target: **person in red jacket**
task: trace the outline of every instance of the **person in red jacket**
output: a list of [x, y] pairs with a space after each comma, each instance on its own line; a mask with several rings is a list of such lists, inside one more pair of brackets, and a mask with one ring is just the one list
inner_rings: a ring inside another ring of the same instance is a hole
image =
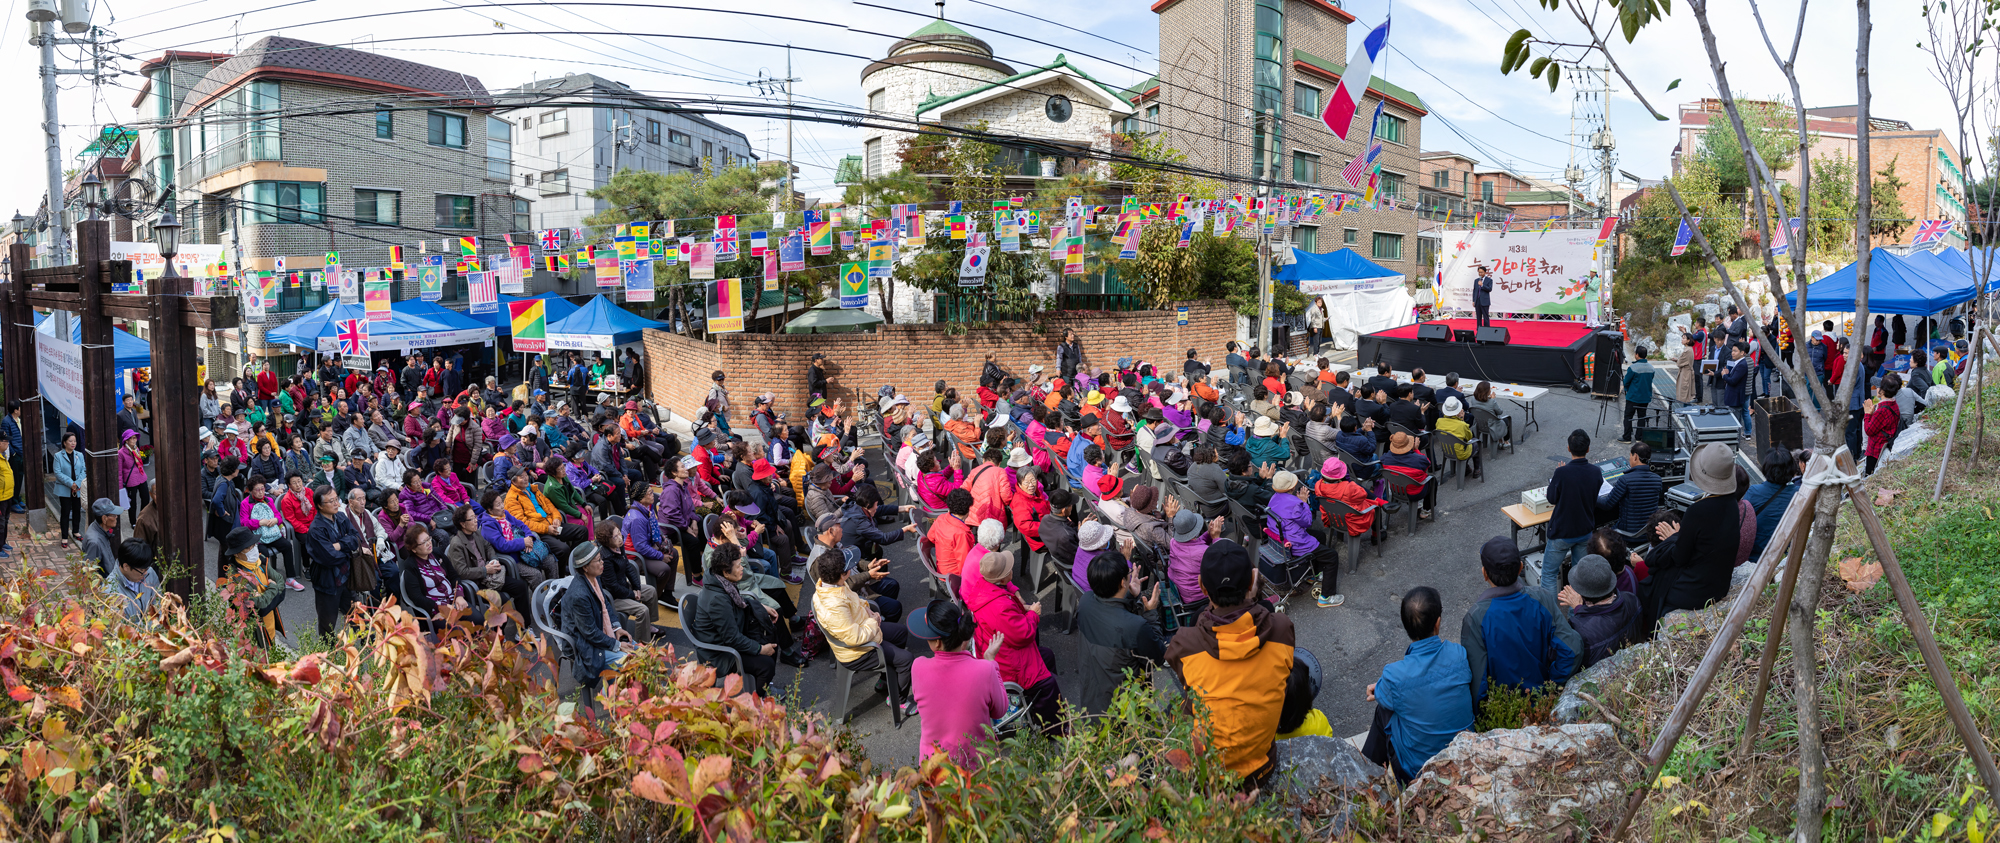
[[1893, 441], [1900, 427], [1900, 411], [1894, 396], [1901, 390], [1902, 382], [1900, 376], [1892, 372], [1883, 375], [1878, 384], [1878, 397], [1870, 400], [1865, 407], [1866, 412], [1863, 430], [1867, 438], [1865, 449], [1866, 459], [1865, 474], [1872, 474], [1876, 469], [1880, 455]]
[[1030, 468], [1022, 468], [1019, 473], [1019, 479], [1009, 505], [1009, 520], [1015, 530], [1021, 534], [1031, 552], [1043, 551], [1046, 547], [1040, 536], [1040, 523], [1042, 518], [1051, 512], [1051, 506], [1040, 486], [1038, 471]]
[[259, 402], [268, 409], [275, 405], [277, 395], [280, 385], [277, 377], [270, 367], [268, 363], [264, 363], [256, 377]]

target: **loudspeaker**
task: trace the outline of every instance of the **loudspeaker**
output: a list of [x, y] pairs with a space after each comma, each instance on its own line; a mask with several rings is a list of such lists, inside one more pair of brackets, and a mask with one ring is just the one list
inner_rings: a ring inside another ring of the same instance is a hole
[[1619, 395], [1622, 387], [1623, 349], [1623, 336], [1618, 330], [1604, 330], [1594, 334], [1592, 338], [1593, 355], [1592, 392], [1601, 395]]
[[1475, 339], [1475, 330], [1471, 329], [1454, 329], [1454, 341], [1464, 343], [1472, 343]]
[[1419, 323], [1418, 340], [1448, 341], [1452, 340], [1452, 331], [1448, 324], [1437, 322]]
[[1509, 329], [1504, 326], [1485, 326], [1477, 328], [1475, 338], [1477, 343], [1504, 345], [1509, 342]]

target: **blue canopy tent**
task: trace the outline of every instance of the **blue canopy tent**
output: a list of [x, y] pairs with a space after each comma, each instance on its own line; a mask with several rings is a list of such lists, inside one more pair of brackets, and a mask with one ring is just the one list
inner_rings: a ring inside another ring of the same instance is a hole
[[594, 297], [574, 313], [558, 321], [552, 321], [547, 328], [548, 348], [553, 351], [569, 349], [591, 351], [609, 355], [614, 347], [640, 342], [643, 330], [650, 328], [667, 329], [666, 323], [639, 316], [621, 308], [603, 295]]
[[[405, 351], [487, 341], [494, 336], [494, 329], [462, 314], [453, 314], [454, 318], [427, 313], [427, 309], [451, 312], [432, 303], [405, 301], [392, 304], [391, 319], [369, 324], [370, 352]], [[331, 354], [338, 349], [336, 322], [366, 318], [365, 306], [332, 301], [279, 328], [266, 332], [265, 343], [299, 346]]]
[[1996, 250], [1992, 248], [1983, 248], [1970, 252], [1954, 247], [1948, 247], [1937, 252], [1936, 256], [1946, 263], [1963, 269], [1973, 280], [1976, 285], [1983, 274], [1987, 278], [1985, 290], [1988, 293], [2000, 292], [2000, 260], [1996, 260]]
[[495, 329], [498, 336], [511, 336], [512, 327], [509, 306], [512, 302], [533, 299], [538, 299], [546, 302], [544, 307], [546, 324], [552, 324], [576, 312], [580, 308], [553, 291], [549, 291], [528, 298], [505, 295], [498, 296], [499, 305], [495, 314], [471, 317], [490, 323]]
[[1296, 287], [1305, 294], [1324, 302], [1328, 314], [1327, 333], [1337, 349], [1351, 349], [1357, 347], [1359, 335], [1408, 324], [1412, 318], [1414, 301], [1406, 288], [1404, 275], [1377, 265], [1346, 247], [1327, 254], [1318, 254], [1292, 249], [1292, 263], [1274, 268], [1273, 278]]
[[[1972, 299], [1976, 293], [1969, 274], [1954, 275], [1934, 256], [1913, 260], [1901, 257], [1879, 247], [1871, 251], [1868, 307], [1871, 313], [1923, 316], [1937, 313]], [[1850, 265], [1806, 287], [1808, 309], [1814, 311], [1854, 312], [1855, 308], [1856, 268]], [[1797, 306], [1798, 294], [1787, 293], [1787, 307]]]
[[[118, 371], [151, 366], [151, 344], [122, 329], [113, 327], [114, 367]], [[37, 332], [54, 336], [55, 326], [48, 322], [49, 313], [36, 313], [35, 318]], [[81, 344], [81, 319], [72, 319], [69, 340], [74, 343]]]

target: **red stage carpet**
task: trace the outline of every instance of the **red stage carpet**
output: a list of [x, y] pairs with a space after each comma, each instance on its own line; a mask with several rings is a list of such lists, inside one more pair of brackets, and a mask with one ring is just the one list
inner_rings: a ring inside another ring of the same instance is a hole
[[1416, 323], [1360, 336], [1357, 363], [1364, 369], [1383, 361], [1396, 370], [1405, 371], [1421, 367], [1428, 373], [1457, 373], [1463, 378], [1535, 385], [1568, 385], [1584, 378], [1586, 352], [1592, 342], [1592, 329], [1582, 322], [1494, 319], [1491, 325], [1506, 328], [1510, 336], [1505, 344], [1484, 344], [1458, 340], [1461, 333], [1469, 339], [1476, 329], [1475, 319], [1438, 319], [1451, 327], [1452, 341], [1419, 340]]
[[[1561, 321], [1492, 319], [1489, 323], [1496, 327], [1506, 327], [1509, 332], [1509, 345], [1521, 345], [1562, 348], [1569, 348], [1593, 330], [1584, 322]], [[1376, 332], [1370, 336], [1413, 340], [1417, 338], [1418, 324], [1411, 324]], [[1447, 323], [1455, 331], [1471, 331], [1476, 328], [1475, 319], [1443, 319], [1430, 321]]]

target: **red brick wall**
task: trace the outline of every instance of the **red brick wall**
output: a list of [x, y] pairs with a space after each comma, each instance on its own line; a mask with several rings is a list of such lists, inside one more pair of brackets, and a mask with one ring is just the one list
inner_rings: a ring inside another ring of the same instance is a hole
[[754, 396], [767, 390], [778, 394], [778, 408], [799, 418], [806, 401], [805, 373], [812, 353], [826, 353], [835, 394], [853, 406], [857, 393], [871, 399], [883, 384], [892, 384], [917, 402], [927, 401], [938, 378], [968, 396], [976, 388], [985, 353], [994, 352], [1000, 365], [1024, 379], [1029, 365], [1040, 363], [1053, 373], [1055, 348], [1065, 327], [1074, 327], [1082, 337], [1086, 365], [1111, 367], [1123, 355], [1151, 361], [1169, 371], [1178, 371], [1189, 347], [1220, 368], [1226, 343], [1235, 337], [1235, 315], [1224, 301], [1189, 302], [1189, 326], [1178, 327], [1175, 310], [1123, 312], [1058, 312], [1042, 316], [1043, 333], [1035, 333], [1031, 323], [995, 325], [951, 337], [943, 324], [885, 325], [872, 334], [727, 334], [715, 342], [699, 341], [655, 330], [645, 332], [650, 397], [678, 413], [692, 415], [706, 396], [712, 371], [723, 369], [735, 404], [747, 411]]

